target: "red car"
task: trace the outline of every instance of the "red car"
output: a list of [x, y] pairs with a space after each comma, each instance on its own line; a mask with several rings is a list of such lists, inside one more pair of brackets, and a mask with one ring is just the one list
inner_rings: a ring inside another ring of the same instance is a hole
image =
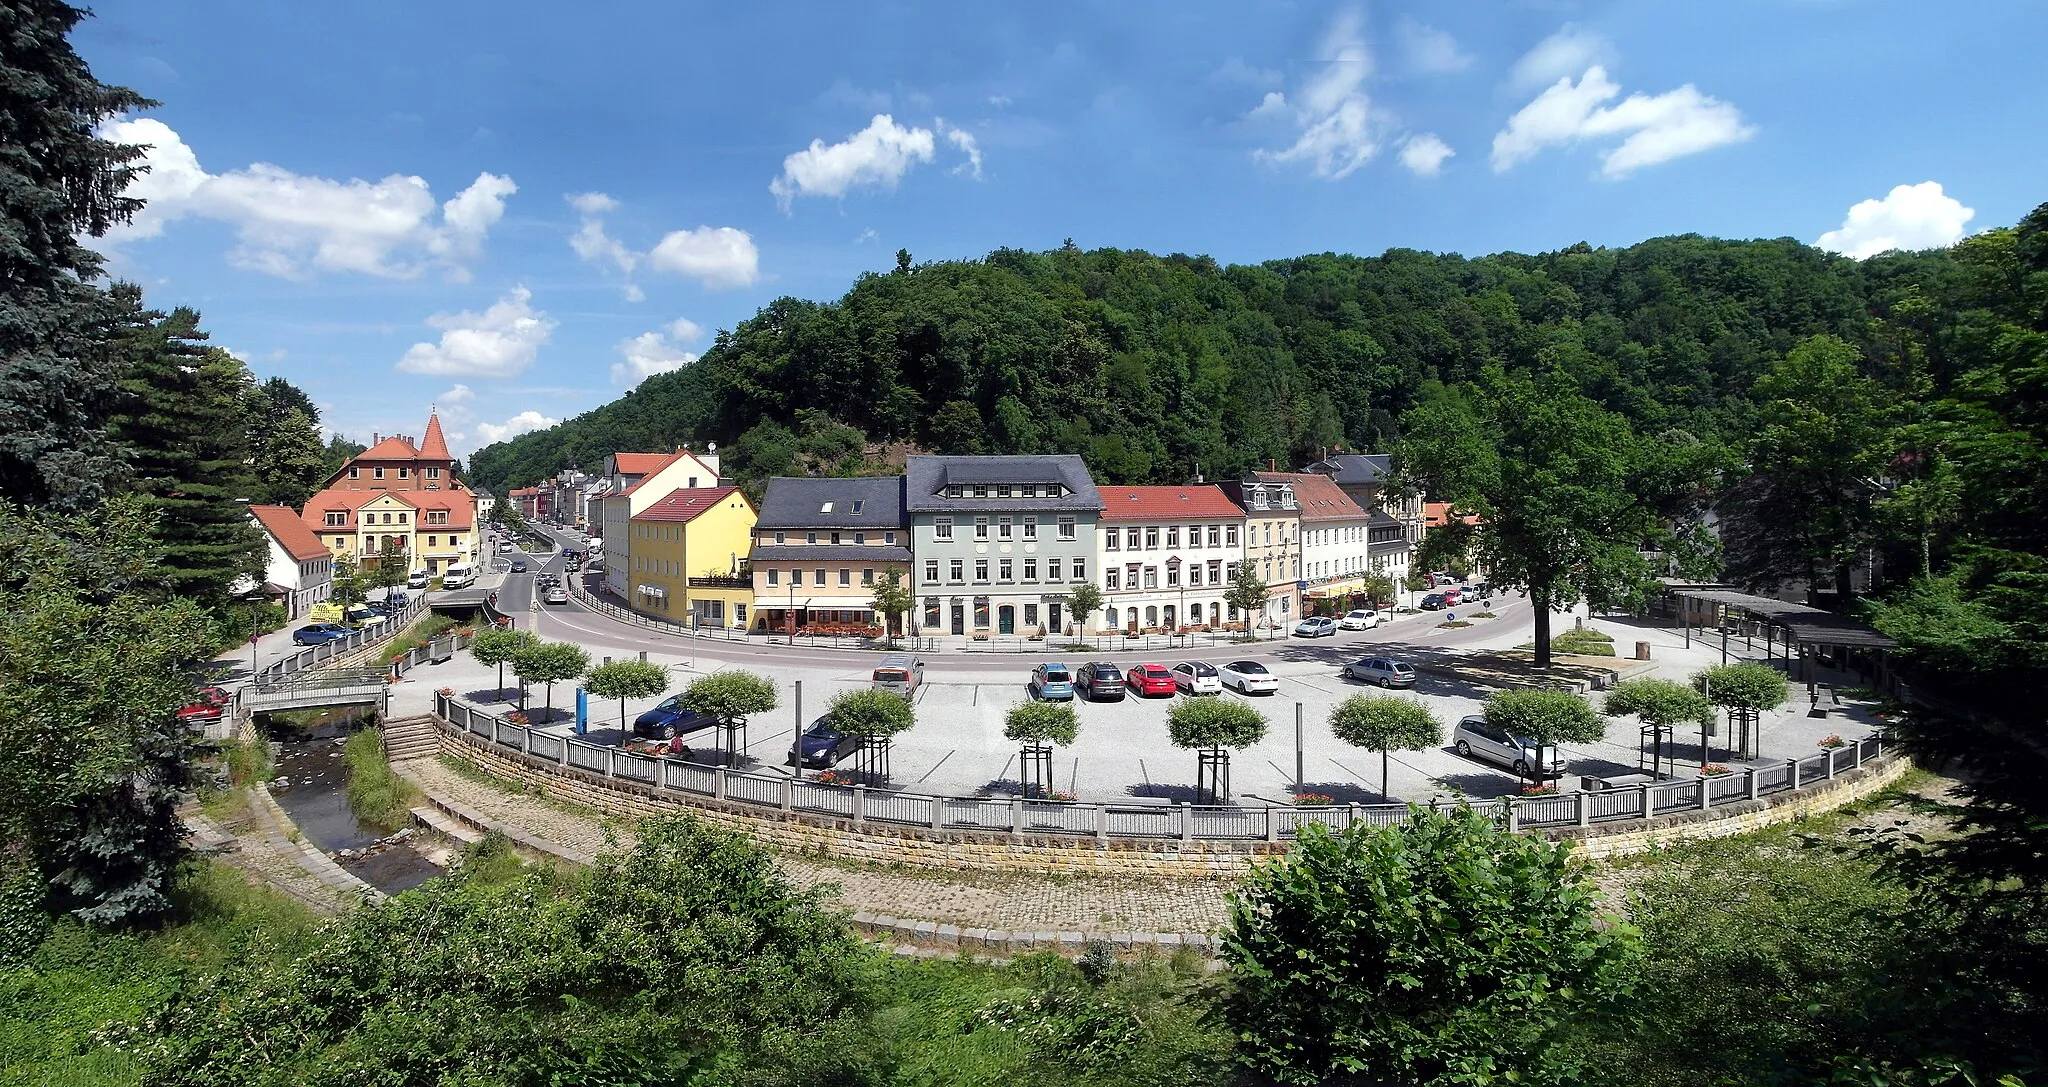
[[225, 708], [231, 701], [231, 695], [217, 687], [209, 686], [200, 689], [194, 702], [179, 709], [177, 715], [181, 721], [194, 722], [207, 722], [219, 720], [223, 716]]
[[1446, 606], [1454, 606], [1462, 603], [1462, 593], [1460, 589], [1456, 588], [1447, 588], [1442, 592], [1443, 600]]
[[1170, 697], [1176, 694], [1177, 686], [1172, 674], [1165, 666], [1154, 663], [1133, 665], [1126, 673], [1126, 685], [1141, 696], [1161, 695]]

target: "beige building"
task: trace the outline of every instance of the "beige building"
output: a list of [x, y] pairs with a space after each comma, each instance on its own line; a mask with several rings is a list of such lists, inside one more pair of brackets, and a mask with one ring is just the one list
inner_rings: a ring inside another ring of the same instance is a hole
[[750, 564], [755, 604], [755, 628], [799, 632], [809, 629], [891, 624], [899, 633], [909, 628], [909, 615], [876, 616], [871, 605], [875, 586], [885, 581], [892, 570], [901, 574], [906, 591], [911, 585], [909, 521], [905, 513], [903, 476], [842, 478], [774, 478], [769, 481], [754, 530]]
[[1248, 473], [1239, 480], [1219, 484], [1222, 490], [1245, 514], [1244, 562], [1249, 563], [1268, 587], [1265, 615], [1255, 618], [1255, 625], [1286, 625], [1300, 614], [1302, 569], [1301, 512], [1292, 483], [1285, 480], [1268, 481], [1256, 473]]

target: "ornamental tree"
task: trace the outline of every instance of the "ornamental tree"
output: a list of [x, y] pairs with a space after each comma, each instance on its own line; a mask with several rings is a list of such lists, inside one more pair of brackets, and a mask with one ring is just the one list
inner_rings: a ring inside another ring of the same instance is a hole
[[1378, 752], [1382, 761], [1382, 797], [1389, 797], [1389, 754], [1390, 750], [1419, 751], [1442, 744], [1443, 724], [1425, 705], [1411, 699], [1354, 695], [1337, 704], [1330, 714], [1329, 725], [1338, 739], [1351, 745]]
[[915, 711], [910, 701], [893, 692], [868, 688], [857, 688], [841, 692], [828, 703], [828, 716], [832, 727], [843, 734], [858, 737], [862, 740], [863, 770], [886, 777], [887, 752], [894, 735], [915, 726]]
[[[1029, 701], [1012, 707], [1006, 714], [1004, 736], [1023, 745], [1020, 754], [1020, 776], [1026, 795], [1030, 795], [1035, 787], [1041, 787], [1050, 795], [1052, 750], [1054, 744], [1072, 746], [1078, 735], [1078, 716], [1071, 705], [1034, 701]], [[1033, 769], [1040, 767], [1044, 770], [1044, 781], [1037, 781]]]
[[1569, 845], [1511, 833], [1462, 804], [1448, 813], [1414, 809], [1405, 823], [1386, 827], [1355, 825], [1337, 834], [1317, 824], [1304, 824], [1289, 854], [1257, 865], [1230, 901], [1231, 923], [1221, 949], [1234, 979], [1223, 1008], [1236, 1037], [1238, 1060], [1259, 1077], [1290, 1085], [1350, 1082], [1424, 1085], [1555, 1081], [1563, 1038], [1574, 1018], [1628, 969], [1633, 943], [1626, 926], [1604, 926], [1597, 915], [1597, 891], [1573, 865]]
[[1608, 716], [1632, 715], [1654, 730], [1661, 744], [1662, 735], [1682, 723], [1697, 722], [1701, 729], [1701, 765], [1708, 763], [1707, 734], [1713, 723], [1713, 707], [1706, 697], [1692, 688], [1673, 681], [1647, 678], [1624, 681], [1611, 688], [1603, 702], [1602, 712]]
[[1732, 732], [1739, 735], [1742, 750], [1747, 756], [1755, 739], [1761, 713], [1782, 706], [1789, 697], [1789, 684], [1784, 674], [1765, 664], [1745, 662], [1708, 668], [1694, 674], [1691, 680], [1693, 687], [1714, 705], [1728, 710]]
[[626, 700], [630, 698], [650, 698], [667, 691], [669, 680], [668, 671], [659, 665], [637, 660], [619, 660], [593, 668], [583, 684], [588, 692], [599, 697], [618, 699], [620, 704], [620, 724], [622, 739], [626, 734]]
[[1541, 764], [1542, 749], [1558, 742], [1592, 743], [1604, 737], [1604, 722], [1583, 697], [1568, 692], [1537, 690], [1510, 690], [1498, 692], [1488, 698], [1482, 711], [1487, 724], [1506, 731], [1509, 735], [1534, 740], [1538, 748], [1536, 763], [1523, 769], [1532, 781], [1540, 781], [1547, 769]]
[[1267, 599], [1268, 585], [1258, 574], [1250, 560], [1238, 562], [1236, 571], [1223, 595], [1224, 602], [1245, 616], [1246, 633], [1250, 634], [1253, 628], [1253, 617], [1262, 613]]
[[584, 675], [590, 665], [588, 653], [578, 645], [565, 642], [542, 642], [537, 640], [514, 651], [511, 662], [522, 683], [541, 682], [546, 685], [546, 719], [552, 718], [552, 687], [555, 682], [570, 680]]
[[681, 704], [686, 708], [717, 720], [723, 735], [721, 761], [727, 760], [736, 747], [737, 734], [744, 728], [750, 716], [774, 709], [778, 703], [778, 693], [773, 681], [757, 674], [738, 670], [726, 670], [706, 675], [692, 682], [680, 695]]
[[1228, 798], [1229, 749], [1241, 749], [1257, 743], [1264, 737], [1269, 724], [1263, 714], [1244, 703], [1216, 698], [1179, 701], [1168, 713], [1169, 738], [1175, 746], [1205, 753], [1198, 763], [1197, 789], [1220, 802]]
[[1100, 610], [1103, 604], [1103, 593], [1091, 582], [1083, 582], [1074, 586], [1066, 595], [1070, 620], [1078, 623], [1081, 634], [1085, 635], [1087, 621]]
[[502, 700], [503, 688], [503, 669], [505, 664], [513, 661], [521, 650], [536, 644], [538, 640], [532, 632], [522, 630], [496, 628], [480, 632], [471, 640], [470, 651], [476, 661], [487, 666], [495, 665], [498, 670], [497, 688]]
[[905, 585], [903, 571], [898, 568], [889, 568], [879, 582], [874, 585], [870, 602], [871, 609], [881, 620], [886, 637], [892, 638], [901, 631], [901, 616], [913, 608], [915, 599], [911, 589]]

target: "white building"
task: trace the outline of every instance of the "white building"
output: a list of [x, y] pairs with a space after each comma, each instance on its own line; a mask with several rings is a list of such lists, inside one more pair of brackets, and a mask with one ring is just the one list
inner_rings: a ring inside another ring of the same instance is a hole
[[[250, 506], [250, 513], [268, 540], [267, 593], [286, 608], [288, 619], [294, 621], [304, 618], [313, 607], [328, 600], [332, 590], [332, 553], [295, 510], [280, 506]], [[242, 592], [254, 586], [242, 586]]]
[[1102, 630], [1174, 630], [1184, 626], [1219, 627], [1239, 617], [1223, 598], [1244, 556], [1245, 513], [1215, 484], [1191, 484], [1180, 486], [1098, 487], [1103, 509], [1099, 524], [1096, 557], [1103, 595]]
[[601, 516], [592, 519], [592, 528], [607, 545], [604, 562], [607, 590], [623, 599], [630, 598], [630, 519], [676, 490], [707, 488], [718, 486], [716, 455], [707, 453], [710, 463], [680, 448], [672, 453], [619, 453], [607, 456], [605, 468], [606, 489], [591, 505], [601, 508]]

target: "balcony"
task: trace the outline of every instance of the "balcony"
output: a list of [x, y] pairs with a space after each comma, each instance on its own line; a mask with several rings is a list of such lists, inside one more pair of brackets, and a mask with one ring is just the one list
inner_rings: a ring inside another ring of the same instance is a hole
[[687, 579], [688, 586], [692, 588], [717, 589], [752, 589], [751, 576], [729, 575], [719, 576], [691, 577]]

